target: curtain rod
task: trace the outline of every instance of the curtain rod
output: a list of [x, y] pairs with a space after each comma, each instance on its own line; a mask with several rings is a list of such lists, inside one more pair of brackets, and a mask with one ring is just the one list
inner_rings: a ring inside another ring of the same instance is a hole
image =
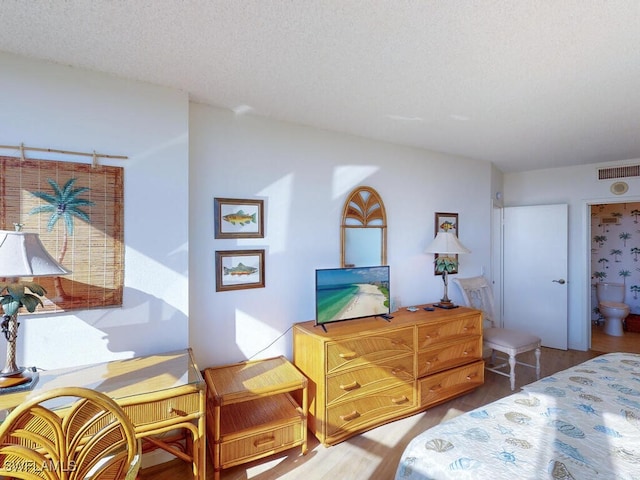
[[20, 150], [22, 159], [25, 159], [24, 154], [24, 150], [57, 153], [71, 155], [83, 156], [92, 157], [95, 163], [97, 158], [120, 159], [128, 159], [128, 156], [121, 156], [104, 154], [100, 154], [95, 152], [91, 153], [71, 151], [47, 148], [29, 147], [24, 146], [24, 144], [16, 146], [4, 145], [0, 145], [0, 149], [15, 149]]

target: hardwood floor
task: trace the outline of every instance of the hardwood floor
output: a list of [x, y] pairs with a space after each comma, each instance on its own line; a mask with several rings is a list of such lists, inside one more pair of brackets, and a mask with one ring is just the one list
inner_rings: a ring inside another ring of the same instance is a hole
[[623, 337], [615, 337], [605, 334], [603, 330], [605, 326], [601, 325], [592, 327], [592, 350], [600, 352], [608, 352], [621, 351], [633, 353], [640, 353], [640, 333], [632, 332], [624, 332]]
[[[408, 442], [420, 432], [447, 419], [510, 394], [508, 378], [486, 371], [485, 385], [473, 392], [405, 419], [399, 420], [364, 433], [329, 448], [320, 445], [313, 435], [309, 434], [308, 454], [301, 456], [299, 447], [268, 458], [221, 471], [221, 480], [294, 480], [347, 479], [351, 480], [392, 479], [401, 454]], [[625, 332], [624, 337], [611, 337], [603, 333], [602, 327], [594, 327], [592, 331], [592, 351], [542, 349], [542, 377], [547, 376], [606, 352], [622, 351], [640, 353], [640, 333]], [[139, 480], [191, 480], [189, 465], [177, 460], [145, 469], [139, 475]], [[516, 372], [517, 386], [535, 381], [535, 371], [518, 365]], [[207, 468], [207, 480], [214, 478], [212, 465], [209, 461]], [[534, 362], [533, 354], [523, 354], [523, 360]]]

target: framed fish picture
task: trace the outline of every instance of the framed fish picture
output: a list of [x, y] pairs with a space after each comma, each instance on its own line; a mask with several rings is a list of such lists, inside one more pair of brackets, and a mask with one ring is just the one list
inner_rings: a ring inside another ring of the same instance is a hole
[[264, 238], [264, 233], [263, 229], [264, 201], [259, 199], [244, 199], [214, 198], [215, 239], [230, 238]]
[[222, 291], [265, 287], [264, 264], [264, 256], [265, 250], [241, 250], [215, 251], [216, 277], [216, 291]]

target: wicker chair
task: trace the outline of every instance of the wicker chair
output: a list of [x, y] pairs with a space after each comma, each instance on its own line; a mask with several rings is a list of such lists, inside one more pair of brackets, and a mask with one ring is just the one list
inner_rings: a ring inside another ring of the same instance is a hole
[[[541, 338], [535, 335], [515, 330], [496, 327], [494, 320], [493, 296], [490, 285], [483, 276], [465, 278], [454, 278], [454, 282], [461, 290], [466, 305], [483, 311], [483, 340], [484, 346], [491, 351], [491, 363], [485, 369], [510, 378], [511, 390], [515, 390], [515, 365], [519, 364], [536, 370], [536, 377], [540, 379]], [[519, 361], [515, 358], [518, 354], [535, 350], [536, 365]], [[496, 351], [506, 354], [508, 358], [496, 356]], [[504, 362], [496, 365], [496, 360], [501, 360]], [[508, 372], [503, 370], [508, 366], [510, 367]]]
[[136, 439], [133, 425], [127, 416], [116, 402], [104, 394], [86, 388], [70, 387], [50, 390], [16, 407], [0, 425], [0, 478], [63, 480], [78, 480], [88, 478], [95, 480], [128, 480], [136, 478], [140, 463], [141, 452], [140, 441]]

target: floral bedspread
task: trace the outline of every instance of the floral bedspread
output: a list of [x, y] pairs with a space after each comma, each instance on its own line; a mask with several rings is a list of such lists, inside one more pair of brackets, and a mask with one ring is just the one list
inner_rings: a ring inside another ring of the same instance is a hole
[[640, 354], [613, 353], [603, 355], [528, 385], [519, 392], [444, 422], [420, 434], [409, 443], [402, 456], [396, 472], [396, 480], [427, 479], [472, 479], [501, 480], [540, 479], [640, 479]]

